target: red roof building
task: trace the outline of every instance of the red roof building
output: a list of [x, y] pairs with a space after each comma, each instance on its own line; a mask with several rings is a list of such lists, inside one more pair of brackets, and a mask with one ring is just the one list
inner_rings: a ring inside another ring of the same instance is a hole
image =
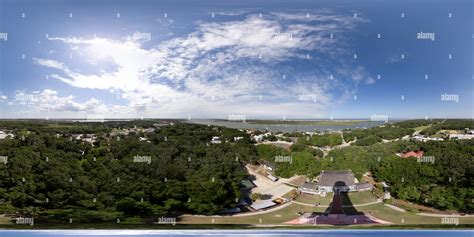
[[404, 153], [399, 156], [403, 158], [414, 157], [419, 158], [423, 157], [424, 152], [422, 151], [413, 152], [415, 151], [410, 151], [405, 153]]

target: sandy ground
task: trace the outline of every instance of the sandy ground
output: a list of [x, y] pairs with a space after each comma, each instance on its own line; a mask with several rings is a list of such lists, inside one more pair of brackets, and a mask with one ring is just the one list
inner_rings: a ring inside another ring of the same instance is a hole
[[258, 193], [271, 195], [273, 199], [280, 197], [289, 192], [294, 188], [284, 183], [291, 183], [295, 179], [299, 178], [299, 175], [288, 179], [280, 178], [278, 181], [274, 182], [265, 177], [258, 172], [265, 169], [261, 166], [257, 166], [247, 165], [246, 167], [249, 173], [250, 174], [255, 176], [257, 178], [252, 182], [257, 186], [250, 191]]

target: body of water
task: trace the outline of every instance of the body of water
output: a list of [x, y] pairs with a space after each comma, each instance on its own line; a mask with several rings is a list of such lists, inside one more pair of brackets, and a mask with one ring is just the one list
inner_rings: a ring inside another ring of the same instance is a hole
[[190, 120], [186, 122], [208, 125], [222, 126], [231, 128], [240, 129], [244, 129], [267, 130], [273, 132], [293, 132], [297, 131], [302, 132], [325, 131], [329, 130], [336, 131], [340, 131], [346, 129], [369, 128], [381, 125], [385, 122], [381, 121], [363, 121], [355, 123], [351, 125], [316, 125], [294, 124], [283, 124], [284, 122], [283, 120], [281, 124], [260, 124], [248, 122], [206, 119], [199, 119], [195, 120]]

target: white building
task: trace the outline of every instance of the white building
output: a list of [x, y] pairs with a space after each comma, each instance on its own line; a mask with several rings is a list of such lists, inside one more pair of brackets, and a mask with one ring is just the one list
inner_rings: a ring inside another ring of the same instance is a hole
[[279, 179], [278, 178], [270, 174], [269, 175], [268, 173], [267, 178], [274, 182], [275, 182]]
[[264, 135], [262, 134], [258, 135], [254, 135], [253, 138], [256, 142], [260, 142], [263, 141]]
[[419, 141], [425, 142], [428, 141], [442, 141], [445, 139], [441, 138], [436, 138], [426, 137], [422, 135], [417, 135], [413, 137], [414, 140]]
[[211, 143], [214, 144], [220, 144], [221, 142], [220, 138], [218, 136], [214, 136], [213, 138], [212, 136]]
[[470, 139], [474, 138], [474, 134], [450, 134], [449, 137], [451, 139], [460, 139], [458, 140], [466, 139]]
[[234, 137], [234, 142], [236, 142], [243, 139], [243, 137]]
[[13, 134], [4, 132], [5, 131], [0, 131], [0, 139], [4, 139], [8, 137], [9, 137], [13, 138], [14, 136]]

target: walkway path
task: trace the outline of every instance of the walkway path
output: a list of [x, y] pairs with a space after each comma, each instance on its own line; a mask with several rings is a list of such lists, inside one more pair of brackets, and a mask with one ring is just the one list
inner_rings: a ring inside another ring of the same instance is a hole
[[467, 215], [453, 214], [443, 214], [427, 213], [416, 213], [416, 215], [424, 216], [437, 217], [474, 217], [474, 215], [469, 215], [465, 214]]
[[246, 213], [231, 215], [236, 217], [247, 216], [259, 215], [261, 214], [270, 213], [287, 207], [292, 204], [290, 203], [292, 202], [287, 202], [289, 203], [285, 203], [274, 208], [268, 209], [263, 211], [259, 211]]
[[[342, 205], [342, 207], [356, 207], [367, 206], [376, 204], [384, 202], [381, 200], [377, 200], [377, 201], [369, 203], [362, 204], [350, 205]], [[313, 204], [306, 203], [295, 201], [291, 201], [291, 203], [294, 203], [302, 205], [316, 207], [316, 206]], [[325, 207], [329, 207], [329, 205], [318, 205], [317, 207]]]
[[386, 206], [394, 210], [399, 212], [403, 212], [403, 213], [407, 211], [403, 209], [393, 205], [389, 204], [383, 204]]
[[203, 217], [235, 217], [250, 216], [264, 214], [273, 212], [287, 207], [292, 204], [289, 202], [284, 204], [283, 204], [273, 208], [261, 211], [249, 212], [238, 214], [230, 215], [214, 215], [210, 216], [204, 215], [199, 215], [185, 214], [181, 216]]

